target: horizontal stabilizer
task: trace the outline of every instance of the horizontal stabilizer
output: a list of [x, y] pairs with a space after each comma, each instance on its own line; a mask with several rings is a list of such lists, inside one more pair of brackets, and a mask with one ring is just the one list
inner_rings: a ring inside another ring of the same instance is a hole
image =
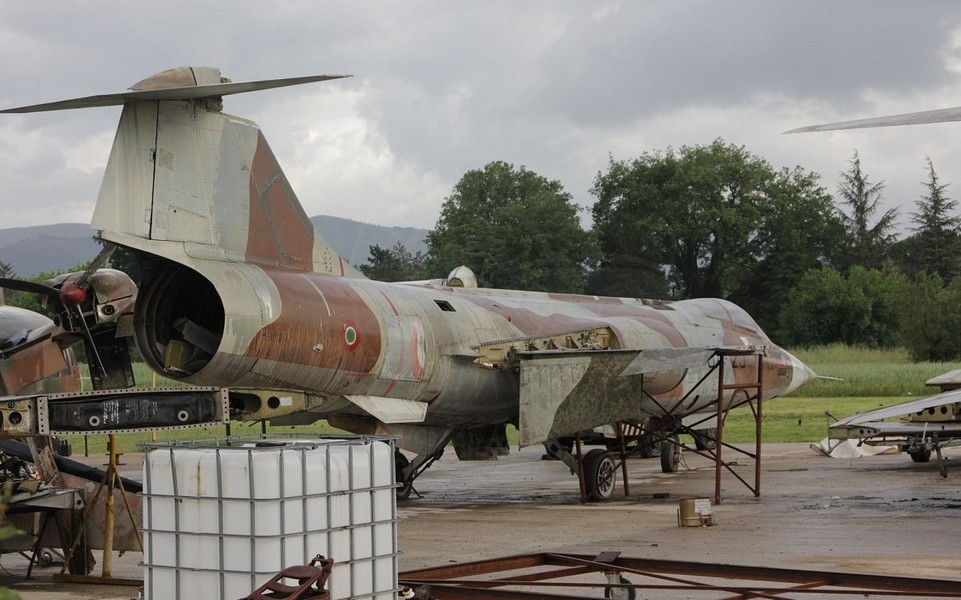
[[884, 127], [948, 122], [961, 120], [961, 107], [949, 108], [870, 118], [808, 126], [795, 129], [785, 132], [787, 134], [851, 129]]
[[[342, 78], [352, 75], [320, 75], [242, 82], [223, 81], [219, 76], [219, 71], [215, 69], [182, 67], [158, 74], [133, 86], [129, 91], [71, 99], [1, 110], [0, 113], [28, 113], [121, 105], [129, 102], [152, 101], [189, 100], [230, 95]], [[206, 80], [199, 75], [206, 75], [208, 71], [216, 72], [213, 83], [200, 83]], [[184, 85], [184, 72], [193, 84]]]
[[421, 423], [426, 419], [427, 403], [410, 400], [375, 396], [349, 395], [345, 397], [359, 407], [385, 424], [408, 423]]

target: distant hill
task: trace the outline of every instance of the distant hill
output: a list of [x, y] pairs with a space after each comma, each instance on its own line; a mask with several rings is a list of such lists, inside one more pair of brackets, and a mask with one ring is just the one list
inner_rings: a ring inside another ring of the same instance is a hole
[[374, 225], [337, 217], [321, 215], [310, 218], [317, 230], [330, 246], [354, 266], [366, 264], [369, 257], [369, 246], [378, 245], [384, 248], [391, 248], [399, 241], [412, 253], [421, 252], [426, 254], [427, 248], [425, 241], [428, 230], [416, 228]]
[[100, 250], [100, 246], [93, 238], [94, 232], [88, 224], [74, 223], [61, 223], [41, 226], [4, 229], [0, 229], [0, 261], [10, 264], [17, 276], [27, 278], [43, 272], [62, 272], [78, 264], [92, 260]]
[[[28, 278], [43, 272], [63, 272], [76, 265], [93, 259], [101, 248], [93, 239], [94, 232], [88, 224], [62, 223], [41, 226], [0, 229], [0, 261], [9, 263], [19, 277]], [[393, 247], [397, 242], [403, 243], [411, 252], [426, 252], [425, 240], [428, 230], [412, 228], [374, 225], [337, 217], [321, 215], [310, 218], [312, 223], [324, 239], [351, 264], [357, 266], [365, 264], [369, 256], [369, 246], [376, 245], [387, 248]]]

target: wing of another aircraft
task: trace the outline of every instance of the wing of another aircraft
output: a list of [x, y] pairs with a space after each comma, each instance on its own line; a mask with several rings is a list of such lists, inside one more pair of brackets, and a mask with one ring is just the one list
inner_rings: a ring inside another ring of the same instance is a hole
[[[858, 414], [839, 421], [829, 426], [829, 436], [833, 439], [860, 439], [883, 436], [929, 436], [937, 433], [943, 437], [961, 435], [961, 421], [955, 420], [957, 413], [957, 404], [961, 403], [961, 390], [954, 390], [927, 397], [897, 404]], [[920, 418], [910, 421], [883, 421], [895, 417], [904, 417], [915, 414]]]
[[961, 107], [949, 108], [862, 119], [825, 124], [807, 126], [787, 131], [786, 134], [825, 131], [910, 125], [948, 122], [961, 120]]

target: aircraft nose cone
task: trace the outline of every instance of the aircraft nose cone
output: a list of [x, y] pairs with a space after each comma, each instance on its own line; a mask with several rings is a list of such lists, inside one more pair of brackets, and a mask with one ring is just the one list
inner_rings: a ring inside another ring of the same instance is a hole
[[817, 379], [817, 374], [803, 362], [789, 352], [785, 351], [792, 368], [792, 379], [787, 389], [784, 393], [788, 394]]

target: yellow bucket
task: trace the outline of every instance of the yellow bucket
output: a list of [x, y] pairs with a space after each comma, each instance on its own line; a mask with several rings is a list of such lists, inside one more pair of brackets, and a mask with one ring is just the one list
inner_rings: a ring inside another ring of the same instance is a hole
[[711, 501], [707, 498], [687, 498], [679, 500], [678, 514], [678, 525], [683, 527], [708, 526], [715, 524], [712, 509]]

